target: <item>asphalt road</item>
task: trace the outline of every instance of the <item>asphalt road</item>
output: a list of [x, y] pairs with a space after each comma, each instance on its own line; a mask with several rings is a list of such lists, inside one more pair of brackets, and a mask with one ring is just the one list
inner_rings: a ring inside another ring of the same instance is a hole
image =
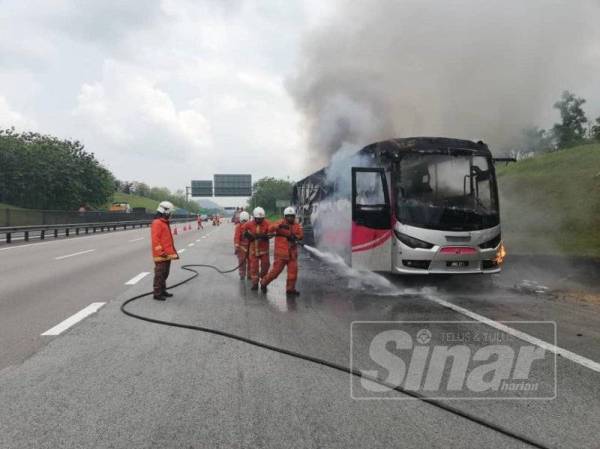
[[[529, 446], [424, 402], [412, 400], [358, 400], [351, 398], [351, 376], [317, 365], [214, 335], [147, 323], [123, 315], [118, 308], [126, 298], [150, 289], [151, 274], [131, 286], [124, 283], [151, 269], [147, 228], [23, 247], [0, 247], [0, 366], [0, 448], [252, 448], [397, 447], [420, 448], [517, 448]], [[480, 278], [392, 279], [397, 295], [383, 295], [303, 253], [299, 285], [302, 295], [293, 301], [283, 295], [283, 279], [274, 282], [266, 295], [252, 291], [235, 273], [224, 275], [205, 269], [197, 279], [174, 290], [175, 296], [164, 304], [145, 298], [131, 305], [131, 309], [147, 316], [215, 328], [345, 365], [350, 365], [350, 326], [353, 321], [467, 321], [492, 329], [497, 321], [556, 321], [558, 350], [565, 352], [557, 360], [556, 398], [547, 400], [452, 400], [453, 406], [541, 442], [548, 447], [597, 448], [600, 423], [600, 326], [600, 304], [514, 291], [514, 283], [537, 274], [532, 268], [510, 269], [489, 282]], [[180, 263], [211, 263], [226, 268], [236, 264], [231, 249], [232, 225], [181, 233], [175, 243], [185, 250]], [[99, 310], [53, 338], [39, 335], [93, 303], [106, 302]], [[546, 327], [515, 323], [510, 328], [553, 345], [553, 333]], [[372, 337], [366, 332], [354, 337], [359, 351], [355, 364], [369, 363], [364, 350]], [[542, 388], [554, 384], [552, 363], [538, 374]], [[177, 269], [176, 262], [170, 282], [177, 282], [190, 274]], [[492, 319], [488, 324], [477, 324], [480, 319]]]
[[[134, 230], [108, 232], [100, 234], [39, 242], [0, 245], [0, 342], [0, 369], [23, 361], [50, 339], [40, 334], [93, 302], [108, 302], [126, 289], [125, 283], [141, 272], [151, 272], [153, 267], [150, 255], [149, 228], [139, 228]], [[204, 231], [182, 231], [183, 225], [177, 225], [176, 243], [183, 247], [210, 231], [211, 227], [205, 227]], [[196, 229], [196, 225], [192, 223], [192, 229]]]

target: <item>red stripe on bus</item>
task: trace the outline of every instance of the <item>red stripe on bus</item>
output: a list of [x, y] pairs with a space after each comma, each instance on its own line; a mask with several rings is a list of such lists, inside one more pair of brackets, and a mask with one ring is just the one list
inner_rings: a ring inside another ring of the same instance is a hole
[[476, 249], [472, 247], [458, 246], [449, 246], [441, 248], [440, 253], [443, 254], [450, 254], [461, 255], [474, 254], [478, 253]]

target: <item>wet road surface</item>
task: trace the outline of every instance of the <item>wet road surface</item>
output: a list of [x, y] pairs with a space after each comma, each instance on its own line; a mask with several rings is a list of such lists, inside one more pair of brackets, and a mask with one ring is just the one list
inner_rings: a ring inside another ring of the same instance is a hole
[[[527, 445], [425, 403], [413, 400], [352, 400], [350, 376], [327, 368], [214, 335], [142, 322], [123, 315], [118, 308], [125, 299], [150, 289], [151, 275], [128, 287], [119, 282], [120, 293], [97, 312], [55, 337], [22, 363], [14, 363], [0, 371], [0, 448], [84, 448], [197, 448], [394, 447], [519, 448]], [[488, 279], [390, 279], [401, 294], [384, 297], [340, 275], [335, 270], [303, 253], [299, 285], [302, 295], [294, 300], [284, 295], [284, 279], [275, 280], [267, 294], [250, 291], [250, 284], [240, 282], [236, 273], [225, 275], [203, 269], [197, 279], [174, 290], [175, 296], [164, 304], [145, 298], [131, 305], [131, 310], [152, 317], [219, 329], [344, 365], [350, 365], [350, 328], [353, 321], [474, 321], [463, 314], [442, 305], [442, 300], [496, 321], [555, 321], [557, 326], [558, 346], [594, 363], [600, 361], [600, 305], [561, 301], [542, 296], [515, 291], [509, 275]], [[552, 447], [597, 448], [600, 423], [600, 372], [573, 361], [557, 356], [557, 398], [546, 400], [454, 400], [452, 405]], [[186, 247], [181, 263], [209, 263], [224, 267], [236, 265], [231, 246], [232, 227], [226, 223]], [[549, 328], [517, 323], [511, 327], [553, 344]], [[555, 381], [551, 363], [538, 376], [544, 387]], [[368, 348], [371, 336], [368, 331], [354, 336], [358, 348]], [[102, 282], [84, 295], [89, 304], [105, 286]], [[190, 275], [175, 266], [170, 281], [176, 282]], [[359, 349], [355, 363], [368, 365], [368, 353]], [[134, 276], [136, 269], [121, 278]]]

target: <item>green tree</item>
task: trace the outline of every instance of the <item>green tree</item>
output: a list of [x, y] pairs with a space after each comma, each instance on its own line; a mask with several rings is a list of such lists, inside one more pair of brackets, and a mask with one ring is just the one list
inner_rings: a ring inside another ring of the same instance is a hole
[[552, 133], [538, 127], [534, 126], [522, 130], [518, 146], [527, 153], [532, 152], [536, 154], [551, 151], [555, 146]]
[[293, 183], [287, 180], [277, 179], [270, 177], [265, 177], [255, 182], [253, 186], [253, 194], [248, 203], [249, 209], [260, 205], [269, 213], [277, 212], [276, 204], [276, 200], [287, 200], [291, 199]]
[[39, 209], [60, 209], [64, 210], [77, 209], [82, 203], [94, 207], [102, 205], [108, 201], [115, 189], [115, 180], [112, 174], [98, 162], [93, 153], [86, 152], [82, 143], [78, 141], [62, 140], [52, 136], [29, 132], [25, 133], [17, 133], [14, 129], [0, 130], [0, 201], [23, 207]]
[[149, 198], [151, 198], [150, 194], [151, 192], [151, 188], [146, 184], [142, 182], [134, 182], [133, 185], [132, 189], [132, 193], [136, 194], [137, 195]]
[[554, 125], [553, 132], [556, 137], [558, 145], [561, 148], [573, 146], [579, 144], [585, 140], [585, 125], [587, 119], [581, 106], [585, 103], [585, 99], [576, 97], [572, 92], [564, 91], [561, 96], [561, 99], [554, 104], [554, 108], [558, 109], [561, 116], [562, 122]]
[[590, 138], [597, 141], [600, 141], [600, 117], [598, 117], [597, 119], [596, 117], [594, 124], [591, 126], [590, 131]]
[[131, 193], [158, 201], [170, 201], [177, 207], [193, 213], [204, 213], [202, 209], [197, 202], [189, 200], [188, 201], [183, 190], [179, 190], [173, 194], [167, 187], [152, 187], [142, 182], [117, 181], [117, 183], [120, 187], [119, 191], [130, 195]]

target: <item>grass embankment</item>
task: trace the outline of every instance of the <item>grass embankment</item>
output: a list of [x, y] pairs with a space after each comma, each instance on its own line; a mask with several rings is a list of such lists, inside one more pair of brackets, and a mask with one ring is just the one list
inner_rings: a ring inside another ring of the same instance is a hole
[[[127, 194], [119, 192], [113, 193], [113, 198], [111, 202], [121, 202], [128, 203], [132, 208], [141, 207], [145, 208], [147, 211], [151, 212], [155, 211], [158, 206], [159, 201], [144, 197], [131, 194]], [[110, 203], [106, 205], [107, 210], [110, 206]]]
[[[99, 209], [104, 209], [108, 210], [110, 207], [112, 202], [122, 202], [129, 203], [131, 207], [143, 207], [151, 211], [155, 211], [159, 203], [159, 202], [151, 199], [139, 196], [121, 193], [117, 192], [118, 193], [114, 193], [112, 200], [101, 208]], [[34, 210], [18, 207], [4, 203], [0, 203], [0, 209], [25, 210]]]
[[590, 144], [546, 154], [497, 168], [499, 182], [500, 200], [503, 234], [509, 253], [518, 254], [543, 254], [574, 255], [600, 257], [600, 144]]
[[22, 210], [26, 210], [23, 208], [17, 207], [4, 203], [0, 203], [0, 209], [5, 209]]

